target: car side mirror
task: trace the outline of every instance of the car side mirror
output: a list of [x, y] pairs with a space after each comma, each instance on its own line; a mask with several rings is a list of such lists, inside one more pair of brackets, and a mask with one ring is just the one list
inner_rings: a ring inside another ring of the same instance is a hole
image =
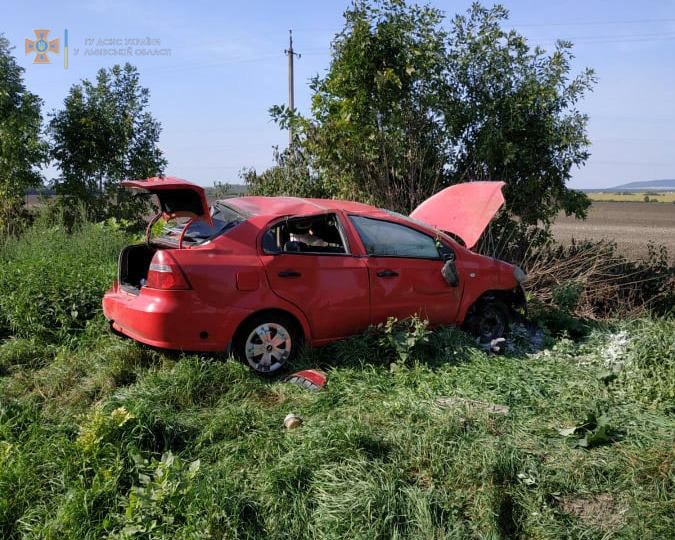
[[447, 246], [443, 245], [442, 244], [439, 248], [439, 254], [442, 260], [446, 261], [450, 261], [454, 262], [456, 258], [455, 253], [453, 249]]
[[459, 287], [459, 276], [455, 264], [454, 259], [447, 259], [444, 264], [441, 270], [441, 273], [445, 281], [452, 287]]

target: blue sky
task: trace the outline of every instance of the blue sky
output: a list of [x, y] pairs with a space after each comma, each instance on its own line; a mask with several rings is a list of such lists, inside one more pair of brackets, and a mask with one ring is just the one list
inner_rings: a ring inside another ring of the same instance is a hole
[[[45, 101], [45, 114], [61, 106], [69, 87], [83, 78], [93, 78], [98, 68], [128, 60], [139, 67], [143, 84], [151, 90], [151, 111], [164, 125], [160, 144], [169, 162], [167, 173], [207, 185], [217, 181], [238, 182], [238, 172], [244, 167], [265, 168], [272, 164], [272, 146], [285, 144], [288, 136], [269, 120], [268, 107], [287, 101], [287, 60], [283, 53], [288, 43], [288, 28], [293, 28], [295, 49], [303, 55], [296, 63], [296, 108], [307, 113], [310, 101], [308, 80], [328, 68], [330, 40], [342, 25], [342, 14], [348, 1], [272, 1], [250, 0], [246, 2], [97, 0], [30, 3], [0, 0], [1, 28], [13, 45], [19, 63], [26, 68], [25, 77], [28, 87]], [[575, 42], [575, 72], [587, 66], [595, 69], [599, 81], [594, 91], [579, 106], [590, 115], [591, 158], [583, 168], [575, 171], [570, 186], [594, 188], [616, 185], [628, 181], [675, 177], [675, 2], [671, 0], [616, 1], [598, 0], [549, 2], [522, 0], [501, 2], [510, 10], [510, 24], [534, 43], [549, 49], [558, 37]], [[101, 57], [84, 55], [88, 39], [135, 39], [159, 39], [159, 48], [171, 49], [170, 56]], [[24, 38], [33, 38], [34, 28], [51, 29], [50, 38], [61, 38], [61, 55], [52, 55], [50, 65], [32, 64], [34, 55], [24, 55]], [[451, 15], [466, 9], [471, 1], [432, 0], [431, 4]], [[65, 28], [69, 33], [69, 67], [64, 69], [63, 40]]]

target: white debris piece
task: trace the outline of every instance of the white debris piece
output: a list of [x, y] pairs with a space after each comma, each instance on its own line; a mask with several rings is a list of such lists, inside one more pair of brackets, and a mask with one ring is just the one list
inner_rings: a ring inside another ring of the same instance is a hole
[[482, 342], [479, 337], [475, 340], [481, 348], [487, 352], [497, 353], [501, 352], [506, 340], [505, 338], [498, 338], [494, 339], [489, 342]]
[[617, 370], [622, 368], [626, 364], [625, 353], [629, 341], [627, 332], [622, 331], [617, 333], [610, 335], [608, 342], [601, 354], [603, 360], [606, 367]]
[[285, 418], [283, 424], [286, 429], [294, 429], [302, 425], [303, 419], [299, 416], [293, 413], [289, 413]]

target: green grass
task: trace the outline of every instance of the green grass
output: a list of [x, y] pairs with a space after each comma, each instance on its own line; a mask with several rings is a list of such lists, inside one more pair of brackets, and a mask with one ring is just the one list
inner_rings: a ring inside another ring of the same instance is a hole
[[[329, 373], [326, 389], [313, 393], [280, 381], [260, 379], [239, 362], [223, 357], [162, 353], [111, 335], [100, 313], [100, 297], [114, 275], [118, 247], [127, 241], [117, 227], [85, 224], [71, 232], [41, 221], [23, 236], [0, 245], [0, 538], [348, 538], [352, 539], [523, 538], [668, 538], [674, 528], [675, 320], [651, 319], [593, 325], [575, 320], [558, 309], [541, 306], [536, 317], [560, 335], [548, 338], [544, 352], [488, 356], [462, 331], [446, 328], [430, 332], [420, 320], [379, 329], [325, 348], [304, 351], [294, 368], [319, 367]], [[303, 416], [303, 426], [291, 431], [282, 428], [283, 418], [290, 412]], [[494, 414], [491, 404], [509, 407], [508, 414]], [[440, 397], [450, 398], [451, 407], [435, 403]]]
[[[367, 336], [303, 354], [296, 367], [321, 367], [329, 373], [327, 388], [315, 394], [285, 383], [260, 379], [238, 362], [223, 358], [165, 355], [106, 334], [103, 322], [92, 322], [77, 346], [42, 346], [36, 340], [9, 338], [0, 347], [0, 492], [0, 535], [4, 538], [98, 538], [102, 536], [153, 538], [302, 538], [666, 538], [673, 529], [673, 382], [675, 378], [675, 322], [645, 320], [597, 328], [576, 343], [563, 337], [551, 340], [543, 353], [488, 356], [458, 330], [441, 329], [427, 336], [429, 342], [414, 348], [406, 361], [396, 361], [396, 349]], [[589, 450], [577, 446], [585, 427], [565, 438], [556, 429], [581, 425], [589, 414], [605, 414], [608, 438]], [[445, 395], [509, 406], [508, 415], [492, 414], [479, 404], [440, 408], [434, 400]], [[606, 362], [608, 348], [621, 330], [629, 339], [613, 370]], [[287, 432], [281, 422], [290, 411], [304, 418], [302, 427]]]

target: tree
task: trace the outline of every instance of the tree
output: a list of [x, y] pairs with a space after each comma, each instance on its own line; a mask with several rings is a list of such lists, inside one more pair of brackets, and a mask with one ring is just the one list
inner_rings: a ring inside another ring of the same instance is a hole
[[590, 202], [585, 194], [566, 188], [573, 168], [582, 166], [588, 158], [590, 142], [586, 133], [588, 117], [577, 110], [576, 104], [592, 87], [595, 81], [594, 73], [589, 68], [570, 80], [571, 42], [558, 40], [550, 57], [539, 47], [531, 48], [516, 31], [503, 31], [500, 24], [508, 19], [508, 13], [501, 5], [488, 9], [475, 2], [466, 16], [457, 16], [453, 21], [448, 50], [448, 67], [452, 83], [446, 86], [447, 95], [443, 100], [443, 114], [457, 150], [453, 181], [504, 179], [507, 183], [505, 194], [508, 210], [530, 226], [542, 220], [547, 226], [560, 210], [583, 218]]
[[158, 146], [161, 124], [148, 112], [149, 90], [141, 86], [137, 69], [128, 64], [99, 70], [95, 83], [85, 80], [73, 86], [64, 102], [64, 109], [52, 115], [49, 128], [52, 144], [51, 155], [58, 165], [62, 177], [54, 181], [54, 189], [62, 204], [71, 209], [82, 204], [92, 219], [99, 220], [115, 217], [139, 221], [147, 207], [147, 201], [132, 196], [120, 187], [120, 182], [125, 179], [161, 176], [167, 162]]
[[24, 197], [27, 190], [41, 186], [43, 181], [40, 168], [47, 160], [47, 146], [41, 135], [41, 100], [25, 88], [22, 75], [25, 70], [17, 64], [15, 59], [11, 54], [11, 48], [7, 39], [0, 33], [0, 232], [8, 233], [19, 227], [23, 215]]
[[282, 190], [297, 195], [327, 194], [335, 197], [356, 198], [406, 213], [438, 190], [454, 183], [475, 180], [505, 180], [508, 212], [526, 225], [548, 224], [560, 210], [582, 217], [590, 203], [585, 195], [566, 188], [573, 167], [582, 165], [588, 157], [587, 118], [576, 109], [576, 104], [593, 85], [594, 77], [590, 69], [570, 79], [571, 43], [559, 41], [549, 56], [540, 47], [531, 48], [520, 34], [500, 28], [509, 15], [501, 5], [488, 9], [475, 2], [466, 15], [454, 17], [446, 31], [442, 12], [433, 8], [408, 5], [402, 0], [356, 1], [345, 13], [345, 26], [332, 42], [332, 60], [326, 75], [312, 79], [312, 112], [307, 118], [283, 107], [273, 107], [270, 112], [281, 127], [293, 127], [295, 140], [287, 152], [277, 153], [277, 165], [260, 175], [251, 170], [244, 176], [253, 192], [276, 190], [284, 177], [289, 181]]

